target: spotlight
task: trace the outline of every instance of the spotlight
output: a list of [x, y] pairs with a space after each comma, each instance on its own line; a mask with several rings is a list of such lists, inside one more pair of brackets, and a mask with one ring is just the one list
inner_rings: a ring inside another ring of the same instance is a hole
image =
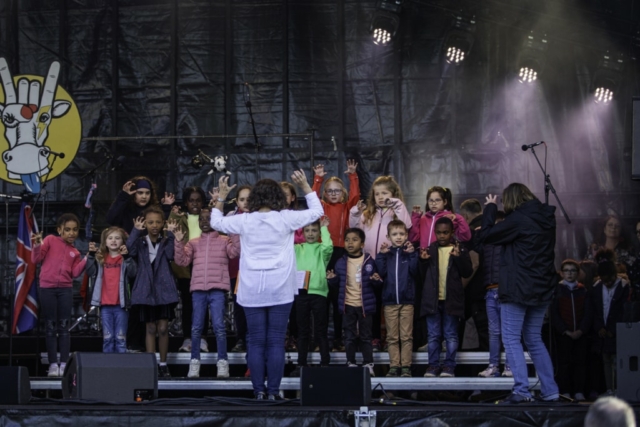
[[617, 91], [624, 68], [624, 59], [621, 54], [616, 56], [615, 58], [607, 52], [602, 58], [594, 76], [593, 84], [594, 102], [599, 103], [606, 104], [612, 101], [614, 95]]
[[531, 83], [537, 80], [539, 70], [541, 69], [540, 65], [537, 61], [529, 59], [521, 62], [521, 64], [518, 75], [518, 80], [522, 83]]
[[537, 37], [530, 33], [525, 40], [518, 60], [518, 80], [522, 83], [532, 83], [536, 81], [543, 70], [543, 66], [545, 61], [545, 55], [548, 45], [546, 38], [543, 36]]
[[458, 15], [453, 21], [452, 27], [445, 36], [444, 45], [445, 58], [447, 63], [458, 65], [468, 56], [474, 41], [473, 32], [475, 32], [475, 17], [467, 18]]
[[402, 4], [402, 0], [380, 0], [374, 13], [370, 27], [370, 31], [372, 34], [374, 43], [377, 45], [387, 45], [397, 33], [400, 23], [400, 15]]

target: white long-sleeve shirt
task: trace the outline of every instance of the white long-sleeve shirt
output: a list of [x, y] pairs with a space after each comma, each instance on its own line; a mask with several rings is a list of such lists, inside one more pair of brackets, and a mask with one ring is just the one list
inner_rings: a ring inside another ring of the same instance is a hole
[[292, 302], [297, 291], [296, 280], [296, 261], [294, 249], [294, 234], [296, 230], [318, 220], [324, 213], [321, 203], [316, 194], [312, 192], [305, 196], [309, 209], [300, 211], [287, 210], [264, 212], [254, 212], [226, 217], [217, 209], [212, 210], [210, 223], [212, 228], [221, 232], [239, 234], [241, 247], [238, 291], [237, 296], [238, 303], [245, 307], [262, 307], [285, 304]]

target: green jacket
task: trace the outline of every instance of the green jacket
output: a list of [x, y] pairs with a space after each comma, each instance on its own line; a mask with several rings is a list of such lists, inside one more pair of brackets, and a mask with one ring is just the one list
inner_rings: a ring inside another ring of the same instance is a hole
[[308, 294], [315, 294], [327, 297], [328, 293], [328, 287], [326, 275], [326, 270], [333, 251], [333, 243], [327, 227], [321, 227], [321, 243], [304, 243], [294, 245], [296, 257], [297, 271], [310, 271]]

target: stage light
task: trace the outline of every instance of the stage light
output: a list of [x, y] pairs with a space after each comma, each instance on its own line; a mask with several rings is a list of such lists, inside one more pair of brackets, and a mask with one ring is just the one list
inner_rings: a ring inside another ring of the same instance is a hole
[[518, 81], [522, 83], [532, 83], [538, 80], [539, 77], [543, 70], [546, 55], [545, 55], [548, 45], [546, 38], [543, 36], [534, 36], [533, 34], [529, 34], [523, 44], [522, 49], [518, 57]]
[[475, 32], [475, 17], [469, 18], [457, 16], [453, 21], [451, 29], [447, 31], [443, 42], [446, 63], [458, 65], [468, 56], [471, 50], [474, 40], [472, 33]]
[[400, 25], [400, 11], [401, 13], [402, 0], [395, 0], [391, 1], [387, 0], [380, 0], [374, 13], [370, 27], [370, 31], [372, 35], [374, 43], [377, 45], [387, 45], [397, 33]]
[[593, 88], [594, 100], [596, 103], [607, 104], [613, 100], [614, 95], [617, 91], [624, 68], [624, 57], [620, 54], [615, 56], [611, 55], [607, 52], [601, 59], [594, 75], [593, 84]]

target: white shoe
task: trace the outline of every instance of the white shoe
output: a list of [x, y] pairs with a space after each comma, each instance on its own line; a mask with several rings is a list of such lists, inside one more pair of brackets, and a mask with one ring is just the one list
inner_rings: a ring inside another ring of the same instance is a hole
[[416, 351], [419, 352], [428, 352], [428, 343], [422, 346], [418, 347]]
[[208, 344], [206, 340], [203, 337], [200, 342], [200, 348], [201, 352], [209, 352]]
[[501, 375], [503, 377], [513, 377], [513, 373], [510, 368], [505, 366], [505, 367]]
[[57, 363], [52, 363], [54, 364], [50, 364], [47, 376], [50, 377], [58, 377], [60, 376], [60, 372], [59, 367]]
[[586, 399], [583, 393], [576, 393], [574, 396], [574, 400], [579, 401], [585, 401]]
[[499, 377], [500, 373], [499, 369], [496, 365], [492, 365], [490, 364], [485, 370], [481, 371], [478, 375], [480, 377], [488, 378], [493, 377]]
[[200, 360], [196, 359], [191, 359], [189, 366], [188, 377], [189, 378], [198, 378], [201, 364]]
[[191, 352], [191, 344], [192, 346], [191, 339], [189, 338], [185, 338], [182, 345], [179, 349], [179, 351], [184, 352]]
[[61, 377], [63, 376], [66, 365], [66, 363], [60, 363], [59, 370], [59, 376]]
[[374, 365], [373, 363], [369, 363], [362, 366], [368, 368], [371, 377], [375, 377], [374, 370]]
[[229, 376], [229, 364], [227, 360], [222, 359], [217, 361], [217, 377], [220, 378], [228, 378]]

